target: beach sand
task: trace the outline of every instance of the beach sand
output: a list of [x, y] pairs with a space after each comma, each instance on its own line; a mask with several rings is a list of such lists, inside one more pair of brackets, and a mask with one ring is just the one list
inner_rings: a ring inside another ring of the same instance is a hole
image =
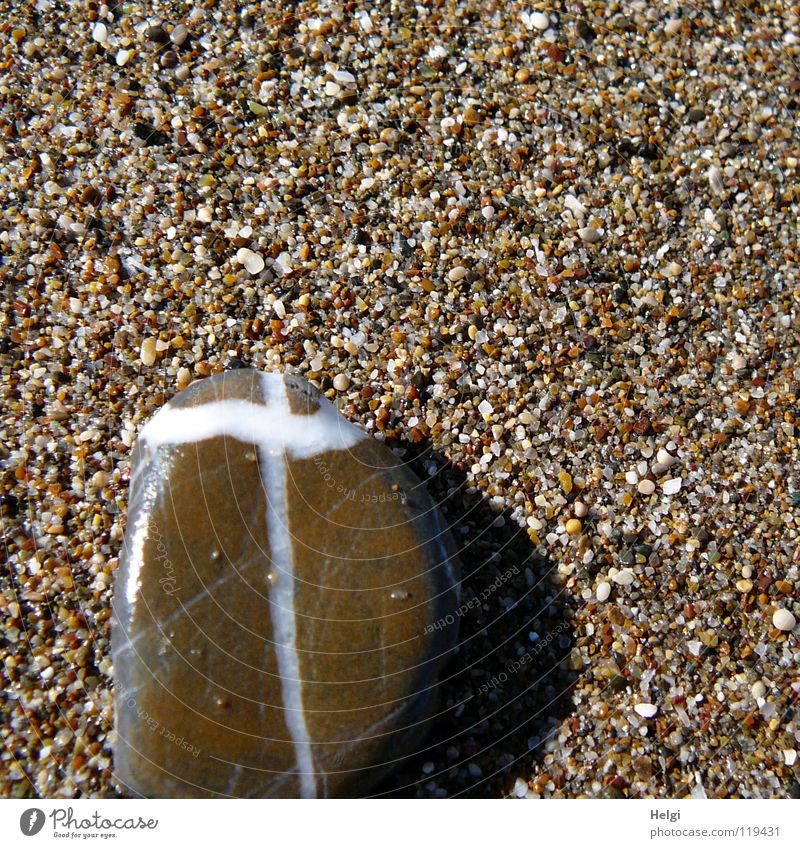
[[37, 3], [0, 3], [0, 274], [4, 295], [0, 326], [2, 503], [0, 796], [113, 797], [110, 599], [124, 530], [131, 445], [141, 425], [179, 389], [228, 367], [286, 368], [319, 384], [345, 415], [413, 461], [455, 528], [464, 567], [462, 643], [445, 679], [440, 719], [424, 752], [403, 764], [385, 793], [431, 797], [797, 797], [800, 675], [798, 492], [798, 134], [800, 17], [791, 2], [615, 3], [377, 2], [373, 3]]

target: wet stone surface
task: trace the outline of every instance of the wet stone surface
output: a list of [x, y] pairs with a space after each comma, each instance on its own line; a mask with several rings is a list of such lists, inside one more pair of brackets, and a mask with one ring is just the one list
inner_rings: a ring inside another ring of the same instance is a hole
[[140, 432], [133, 458], [128, 525], [115, 589], [112, 649], [116, 681], [115, 774], [129, 792], [150, 796], [316, 797], [364, 794], [424, 737], [429, 718], [437, 709], [436, 679], [458, 633], [453, 614], [458, 604], [458, 571], [450, 533], [423, 486], [392, 452], [343, 418], [323, 395], [301, 379], [241, 369], [193, 385], [160, 410]]

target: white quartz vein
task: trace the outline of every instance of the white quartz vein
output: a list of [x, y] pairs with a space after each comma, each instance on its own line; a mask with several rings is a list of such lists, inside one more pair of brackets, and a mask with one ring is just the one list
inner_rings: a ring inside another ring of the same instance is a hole
[[[152, 451], [163, 445], [192, 443], [216, 437], [227, 436], [255, 446], [259, 452], [268, 506], [266, 518], [272, 564], [277, 575], [270, 592], [276, 656], [282, 683], [282, 694], [287, 726], [295, 748], [301, 796], [314, 798], [317, 793], [314, 763], [304, 709], [296, 637], [294, 598], [294, 567], [292, 541], [289, 527], [287, 493], [287, 458], [307, 459], [319, 453], [349, 449], [366, 436], [363, 432], [340, 416], [332, 404], [321, 398], [319, 410], [310, 415], [292, 415], [283, 375], [279, 373], [261, 374], [265, 405], [239, 399], [223, 400], [186, 408], [163, 407], [144, 427], [139, 436]], [[135, 534], [126, 590], [129, 601], [136, 595], [140, 581], [141, 557], [139, 553], [147, 525]]]

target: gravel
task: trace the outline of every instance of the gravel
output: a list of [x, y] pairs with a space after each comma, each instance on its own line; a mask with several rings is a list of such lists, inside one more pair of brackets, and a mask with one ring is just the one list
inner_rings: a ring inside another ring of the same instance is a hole
[[[269, 9], [237, 3], [55, 4], [7, 6], [0, 118], [0, 267], [5, 297], [0, 317], [2, 525], [6, 566], [0, 574], [2, 709], [0, 794], [19, 797], [114, 796], [110, 746], [113, 677], [108, 648], [109, 602], [125, 520], [131, 446], [142, 424], [179, 388], [229, 367], [285, 368], [304, 374], [334, 398], [346, 416], [412, 459], [459, 529], [465, 562], [463, 640], [443, 695], [441, 716], [426, 752], [404, 764], [387, 792], [417, 796], [612, 797], [787, 797], [796, 795], [800, 650], [795, 625], [800, 583], [797, 399], [798, 323], [798, 12], [792, 4], [492, 4], [477, 3], [272, 4]], [[659, 705], [646, 721], [635, 705]]]

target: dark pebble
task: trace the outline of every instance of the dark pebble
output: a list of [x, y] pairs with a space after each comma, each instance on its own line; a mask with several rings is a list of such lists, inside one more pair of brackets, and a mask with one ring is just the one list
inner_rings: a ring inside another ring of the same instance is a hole
[[157, 44], [164, 44], [169, 43], [169, 36], [161, 26], [153, 26], [148, 29], [146, 33], [147, 40]]
[[168, 136], [148, 124], [142, 123], [137, 123], [134, 127], [134, 133], [136, 137], [151, 146], [158, 146], [166, 144], [169, 140]]

